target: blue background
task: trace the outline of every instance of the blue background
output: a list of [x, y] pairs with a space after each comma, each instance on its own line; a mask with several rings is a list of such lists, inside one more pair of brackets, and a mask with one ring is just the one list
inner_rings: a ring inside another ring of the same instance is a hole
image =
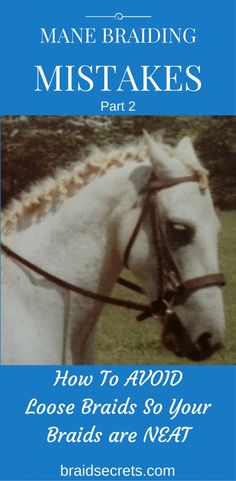
[[[107, 0], [84, 2], [77, 0], [42, 0], [36, 3], [30, 0], [10, 1], [1, 2], [1, 71], [0, 84], [1, 100], [0, 113], [4, 115], [90, 115], [101, 114], [99, 101], [104, 100], [115, 102], [136, 100], [136, 114], [173, 115], [193, 114], [232, 115], [236, 113], [235, 88], [235, 0], [200, 0], [193, 2], [186, 0], [171, 0], [159, 2], [155, 0], [146, 0], [143, 4], [133, 0], [111, 2]], [[121, 69], [129, 63], [136, 76], [139, 65], [183, 65], [183, 69], [190, 64], [201, 65], [202, 88], [198, 93], [184, 92], [99, 92], [96, 88], [90, 93], [72, 92], [34, 92], [36, 85], [36, 74], [35, 65], [43, 65], [46, 74], [51, 76], [56, 64], [65, 65], [98, 65], [115, 64]], [[55, 27], [59, 31], [63, 28], [95, 27], [99, 29], [103, 27], [120, 27], [127, 28], [154, 27], [158, 28], [169, 27], [195, 27], [197, 34], [197, 44], [165, 45], [159, 44], [149, 45], [135, 44], [129, 45], [77, 44], [40, 44], [40, 27], [48, 29]], [[151, 15], [152, 19], [125, 19], [121, 21], [110, 19], [85, 19], [85, 15], [113, 15], [117, 12], [121, 12], [125, 15]], [[118, 114], [133, 114], [126, 111]]]
[[[61, 464], [68, 466], [94, 465], [101, 466], [174, 466], [176, 470], [176, 480], [235, 480], [235, 367], [212, 366], [180, 367], [184, 374], [182, 383], [175, 387], [153, 387], [148, 383], [141, 387], [122, 387], [127, 376], [137, 367], [133, 366], [107, 367], [120, 376], [120, 383], [114, 387], [98, 387], [100, 378], [99, 372], [105, 366], [95, 367], [82, 366], [66, 367], [7, 367], [1, 366], [1, 384], [4, 388], [1, 393], [1, 457], [0, 480], [53, 480], [60, 479], [59, 470]], [[135, 444], [123, 443], [119, 445], [112, 445], [104, 438], [100, 444], [46, 443], [47, 427], [55, 425], [66, 431], [78, 431], [80, 426], [91, 428], [95, 424], [104, 434], [116, 430], [143, 432], [150, 425], [169, 426], [194, 425], [186, 443], [143, 443], [140, 436]], [[93, 397], [95, 402], [111, 402], [116, 398], [123, 402], [129, 395], [140, 407], [146, 398], [152, 397], [164, 405], [163, 413], [159, 415], [144, 415], [139, 407], [136, 415], [93, 415], [83, 416], [77, 413], [71, 416], [23, 415], [31, 397], [35, 397], [41, 402], [73, 402], [77, 404], [85, 397]], [[207, 415], [179, 415], [171, 422], [165, 406], [169, 406], [171, 398], [184, 399], [184, 402], [208, 402], [213, 404]], [[94, 383], [89, 387], [62, 387], [58, 385], [52, 388], [56, 375], [56, 369], [69, 370], [69, 374], [94, 374]], [[157, 366], [139, 367], [139, 369], [156, 370]], [[177, 366], [169, 366], [170, 369], [177, 369]], [[160, 368], [168, 369], [167, 365]]]

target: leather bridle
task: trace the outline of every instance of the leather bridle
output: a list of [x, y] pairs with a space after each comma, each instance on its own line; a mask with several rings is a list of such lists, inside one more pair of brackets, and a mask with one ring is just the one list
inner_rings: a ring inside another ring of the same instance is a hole
[[[142, 210], [124, 253], [124, 264], [128, 269], [129, 256], [142, 224], [147, 215], [150, 215], [152, 233], [155, 250], [155, 261], [157, 265], [157, 285], [159, 286], [157, 298], [149, 305], [107, 296], [93, 292], [70, 283], [48, 272], [24, 258], [2, 243], [1, 248], [4, 253], [27, 268], [62, 288], [100, 302], [135, 310], [141, 312], [136, 319], [140, 321], [152, 316], [164, 318], [172, 313], [172, 307], [178, 303], [183, 303], [186, 298], [194, 291], [213, 286], [221, 286], [225, 285], [225, 280], [223, 274], [219, 273], [215, 273], [193, 278], [186, 281], [182, 281], [180, 273], [169, 248], [164, 229], [164, 225], [157, 198], [158, 191], [188, 182], [199, 182], [199, 178], [195, 175], [163, 180], [159, 180], [153, 173], [149, 181], [141, 192], [145, 197]], [[122, 285], [132, 290], [144, 294], [143, 289], [131, 282], [121, 278], [118, 278], [117, 282]]]
[[172, 307], [177, 304], [183, 303], [192, 292], [201, 289], [214, 286], [225, 286], [225, 279], [223, 273], [215, 273], [193, 278], [186, 281], [182, 280], [179, 270], [174, 260], [166, 238], [163, 219], [160, 210], [157, 195], [159, 191], [187, 182], [195, 182], [199, 183], [199, 177], [196, 175], [187, 176], [164, 180], [159, 180], [153, 173], [149, 181], [142, 192], [145, 196], [143, 207], [140, 215], [129, 241], [124, 254], [124, 264], [128, 269], [128, 264], [130, 253], [141, 226], [146, 216], [150, 216], [152, 234], [155, 251], [155, 259], [157, 266], [157, 276], [158, 294], [156, 298], [144, 312], [137, 316], [137, 320], [141, 321], [152, 315], [164, 318], [172, 313]]

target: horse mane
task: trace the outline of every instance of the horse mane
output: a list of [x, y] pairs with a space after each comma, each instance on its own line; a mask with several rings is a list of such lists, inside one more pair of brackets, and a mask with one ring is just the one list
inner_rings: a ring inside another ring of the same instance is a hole
[[65, 169], [57, 168], [55, 174], [55, 178], [48, 177], [30, 186], [30, 188], [22, 192], [17, 199], [12, 199], [7, 207], [3, 210], [1, 220], [3, 233], [7, 234], [16, 229], [20, 222], [27, 217], [32, 217], [36, 215], [39, 217], [50, 211], [53, 206], [62, 201], [67, 197], [71, 196], [97, 176], [103, 176], [106, 172], [112, 168], [118, 168], [123, 166], [129, 161], [142, 162], [144, 158], [147, 158], [147, 149], [143, 140], [128, 144], [119, 147], [109, 147], [104, 150], [94, 147], [86, 157], [84, 161], [75, 161], [70, 166]]
[[[75, 161], [70, 166], [65, 169], [56, 169], [54, 178], [48, 177], [30, 186], [28, 190], [23, 191], [20, 195], [18, 199], [12, 199], [7, 207], [3, 210], [1, 218], [3, 234], [7, 234], [18, 227], [19, 223], [26, 218], [40, 217], [47, 214], [54, 206], [61, 202], [67, 197], [74, 195], [80, 189], [96, 177], [102, 176], [111, 169], [122, 167], [129, 161], [133, 161], [140, 163], [149, 158], [146, 143], [143, 137], [137, 140], [119, 147], [109, 146], [103, 150], [94, 146], [86, 157], [84, 161]], [[207, 180], [204, 169], [196, 172], [199, 177], [200, 189], [203, 182], [203, 189], [207, 188]], [[163, 143], [157, 133], [157, 139], [165, 150], [171, 155], [174, 149], [169, 145]], [[192, 174], [194, 170], [181, 159], [179, 159]]]

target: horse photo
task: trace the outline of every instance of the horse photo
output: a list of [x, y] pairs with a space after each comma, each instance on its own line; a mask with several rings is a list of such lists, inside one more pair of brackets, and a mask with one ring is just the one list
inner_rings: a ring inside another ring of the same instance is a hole
[[[82, 162], [75, 162], [63, 169], [56, 169], [52, 175], [30, 186], [4, 208], [2, 218], [2, 364], [91, 364], [96, 362], [95, 341], [97, 324], [106, 302], [136, 311], [139, 322], [153, 316], [161, 327], [161, 346], [175, 354], [177, 363], [180, 357], [196, 362], [208, 359], [224, 345], [225, 321], [222, 290], [225, 281], [218, 264], [218, 236], [220, 227], [209, 188], [208, 172], [200, 162], [190, 137], [184, 135], [174, 146], [164, 142], [160, 135], [151, 135], [145, 131], [133, 141], [115, 146], [91, 149]], [[127, 287], [141, 292], [139, 302], [123, 301], [112, 296], [112, 290], [124, 267], [130, 271], [138, 284], [128, 283]]]

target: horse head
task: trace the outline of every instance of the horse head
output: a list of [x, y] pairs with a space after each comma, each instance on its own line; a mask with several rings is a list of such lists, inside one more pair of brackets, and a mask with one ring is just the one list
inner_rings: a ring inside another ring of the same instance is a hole
[[[154, 220], [147, 214], [139, 221], [145, 194], [145, 189], [140, 189], [140, 178], [138, 183], [139, 187], [138, 203], [133, 207], [133, 219], [128, 219], [129, 229], [132, 233], [139, 222], [140, 224], [135, 236], [129, 246], [128, 253], [128, 267], [142, 282], [143, 287], [153, 305], [160, 301], [160, 283], [164, 282], [159, 277], [164, 277], [166, 290], [169, 281], [168, 276], [177, 272], [180, 287], [193, 285], [192, 289], [186, 290], [183, 295], [174, 295], [172, 305], [163, 318], [162, 341], [164, 346], [180, 357], [186, 357], [192, 360], [198, 361], [206, 359], [222, 346], [224, 334], [224, 313], [221, 287], [223, 276], [218, 273], [218, 254], [217, 243], [220, 226], [214, 208], [208, 184], [208, 173], [200, 163], [195, 152], [190, 138], [186, 137], [181, 140], [176, 147], [172, 148], [153, 138], [145, 132], [147, 148], [147, 156], [151, 165], [151, 171], [161, 187], [152, 193], [152, 200], [155, 204], [158, 215]], [[161, 236], [159, 240], [153, 234], [153, 222], [161, 228]], [[142, 176], [146, 184], [150, 169], [142, 172]], [[157, 242], [164, 243], [165, 249], [155, 246]], [[122, 246], [128, 241], [127, 233]]]

